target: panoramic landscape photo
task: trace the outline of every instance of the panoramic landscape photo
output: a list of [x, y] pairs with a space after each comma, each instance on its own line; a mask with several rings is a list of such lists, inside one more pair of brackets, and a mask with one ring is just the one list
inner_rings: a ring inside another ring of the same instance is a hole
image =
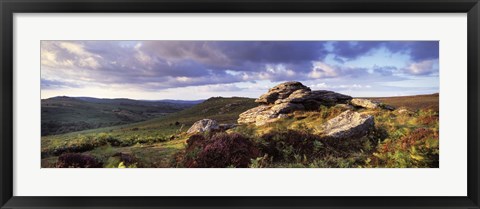
[[41, 41], [41, 168], [439, 168], [439, 41]]

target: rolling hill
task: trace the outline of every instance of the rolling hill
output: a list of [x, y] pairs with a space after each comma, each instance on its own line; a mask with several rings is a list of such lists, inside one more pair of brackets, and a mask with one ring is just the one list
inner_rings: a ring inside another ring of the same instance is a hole
[[[206, 118], [216, 120], [220, 124], [226, 124], [236, 123], [240, 113], [257, 106], [253, 99], [237, 97], [230, 98], [214, 97], [189, 108], [162, 116], [143, 121], [127, 124], [86, 130], [50, 136], [41, 136], [42, 168], [58, 166], [59, 156], [67, 156], [72, 153], [82, 153], [82, 156], [90, 156], [103, 163], [103, 167], [122, 167], [124, 162], [128, 166], [148, 168], [182, 167], [185, 158], [197, 152], [188, 148], [187, 140], [189, 136], [186, 132], [194, 122]], [[436, 166], [438, 157], [438, 108], [438, 94], [403, 97], [371, 98], [396, 107], [399, 111], [394, 111], [379, 109], [372, 110], [364, 109], [357, 109], [360, 113], [374, 116], [376, 132], [371, 136], [374, 144], [365, 143], [356, 147], [361, 147], [361, 151], [345, 157], [331, 156], [324, 157], [306, 156], [293, 156], [292, 160], [274, 162], [262, 160], [251, 165], [253, 167], [259, 166], [276, 167], [415, 167]], [[240, 125], [229, 132], [251, 137], [261, 145], [263, 141], [259, 138], [269, 134], [273, 136], [272, 140], [283, 140], [282, 136], [289, 138], [292, 130], [313, 134], [319, 134], [321, 124], [343, 112], [343, 106], [328, 108], [324, 107], [316, 111], [299, 111], [292, 113], [290, 118], [281, 119], [271, 124], [259, 127]], [[281, 142], [276, 149], [283, 155], [291, 157], [291, 146], [285, 143], [295, 142], [297, 135], [292, 135], [294, 138]], [[401, 111], [404, 106], [412, 111]], [[315, 136], [306, 134], [298, 137], [306, 137]], [[308, 150], [314, 145], [309, 145], [304, 148]], [[130, 160], [135, 163], [129, 164]]]
[[190, 107], [202, 101], [161, 101], [150, 101], [126, 99], [103, 99], [87, 97], [69, 97], [63, 96], [46, 99], [41, 100], [42, 132], [42, 136], [49, 135], [59, 134], [88, 129], [125, 124], [142, 121], [180, 111]]
[[422, 95], [407, 96], [385, 97], [381, 97], [367, 98], [384, 103], [386, 103], [395, 107], [406, 107], [406, 108], [414, 111], [422, 108], [435, 110], [435, 111], [439, 112], [439, 93]]
[[[220, 123], [236, 123], [239, 114], [258, 105], [250, 98], [235, 97], [231, 98], [213, 97], [201, 103], [186, 109], [160, 117], [135, 123], [79, 131], [56, 135], [42, 136], [41, 140], [42, 152], [42, 167], [50, 167], [49, 162], [56, 161], [58, 155], [64, 152], [72, 152], [71, 147], [94, 153], [100, 157], [109, 155], [118, 152], [129, 152], [138, 155], [148, 155], [147, 160], [152, 162], [145, 162], [145, 167], [164, 167], [169, 164], [168, 159], [175, 153], [182, 149], [184, 145], [184, 139], [178, 139], [170, 141], [172, 136], [185, 131], [195, 122], [204, 118], [208, 118], [216, 120]], [[101, 146], [97, 148], [94, 144], [105, 138], [109, 140], [115, 139], [120, 146], [114, 148]], [[152, 145], [138, 147], [134, 144], [139, 143], [155, 143]]]

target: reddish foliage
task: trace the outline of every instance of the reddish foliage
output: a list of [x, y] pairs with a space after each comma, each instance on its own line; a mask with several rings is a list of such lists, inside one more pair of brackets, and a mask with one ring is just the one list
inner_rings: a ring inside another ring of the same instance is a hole
[[259, 152], [255, 147], [253, 142], [249, 139], [237, 133], [228, 134], [226, 133], [217, 133], [208, 138], [201, 135], [194, 135], [187, 140], [186, 158], [184, 165], [187, 167], [195, 167], [216, 168], [232, 166], [239, 167], [248, 167], [251, 159], [259, 156]]
[[392, 143], [384, 143], [382, 147], [381, 147], [383, 152], [390, 152], [390, 144]]
[[402, 149], [405, 149], [409, 147], [422, 140], [424, 140], [433, 135], [434, 134], [432, 130], [427, 129], [423, 128], [419, 128], [415, 130], [410, 134], [404, 137], [402, 137], [401, 142]]
[[422, 117], [419, 118], [419, 122], [423, 125], [427, 125], [432, 124], [439, 121], [439, 116], [437, 115], [430, 115]]
[[61, 168], [100, 168], [102, 167], [102, 163], [98, 161], [93, 157], [89, 155], [77, 153], [65, 153], [60, 156], [59, 157], [57, 161], [56, 167]]

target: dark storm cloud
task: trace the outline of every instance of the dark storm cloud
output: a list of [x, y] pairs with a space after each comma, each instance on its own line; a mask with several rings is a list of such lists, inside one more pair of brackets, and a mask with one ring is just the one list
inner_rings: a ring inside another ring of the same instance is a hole
[[[176, 61], [183, 61], [188, 60], [198, 62], [213, 70], [223, 70], [227, 69], [235, 71], [259, 71], [263, 70], [265, 65], [270, 64], [304, 65], [313, 60], [323, 59], [327, 54], [322, 42], [300, 41], [205, 41], [147, 41], [142, 43], [139, 49], [147, 53], [167, 60]], [[305, 71], [310, 70], [307, 68], [299, 68], [295, 70]]]
[[335, 56], [336, 61], [343, 61], [353, 60], [363, 56], [367, 55], [375, 50], [379, 49], [384, 48], [392, 53], [403, 53], [409, 55], [412, 61], [421, 61], [429, 59], [439, 59], [439, 41], [339, 41], [332, 43], [332, 52]]
[[335, 59], [338, 61], [345, 62], [343, 61], [353, 60], [359, 57], [367, 55], [372, 51], [379, 48], [385, 42], [373, 41], [340, 41], [336, 42], [333, 42], [333, 50], [330, 52], [335, 55]]
[[414, 61], [420, 61], [432, 59], [439, 59], [439, 41], [405, 41], [403, 42], [386, 42], [385, 45], [390, 51], [395, 53], [397, 52], [409, 54], [411, 59]]
[[267, 41], [262, 42], [226, 42], [219, 47], [222, 51], [226, 52], [226, 55], [238, 63], [245, 61], [255, 63], [287, 63], [296, 64], [315, 60], [322, 59], [327, 55], [327, 51], [323, 47], [323, 42], [299, 41], [295, 42], [281, 41], [277, 42]]
[[[66, 80], [76, 80], [82, 83], [86, 83], [131, 85], [147, 90], [156, 90], [168, 88], [205, 85], [212, 84], [226, 84], [245, 81], [250, 82], [255, 82], [259, 80], [268, 80], [274, 82], [290, 80], [304, 80], [340, 77], [351, 78], [361, 78], [373, 73], [384, 76], [392, 76], [397, 71], [396, 67], [386, 66], [375, 67], [371, 73], [368, 68], [352, 66], [339, 66], [325, 63], [326, 55], [333, 55], [335, 59], [342, 62], [359, 59], [370, 54], [376, 50], [383, 48], [392, 53], [401, 53], [408, 54], [413, 62], [417, 62], [404, 69], [405, 73], [417, 75], [425, 75], [435, 71], [430, 68], [433, 63], [421, 61], [438, 58], [438, 42], [395, 42], [365, 41], [353, 42], [345, 41], [333, 42], [311, 41], [42, 41], [42, 88], [78, 87], [78, 84], [66, 82]], [[332, 46], [327, 47], [327, 43]]]

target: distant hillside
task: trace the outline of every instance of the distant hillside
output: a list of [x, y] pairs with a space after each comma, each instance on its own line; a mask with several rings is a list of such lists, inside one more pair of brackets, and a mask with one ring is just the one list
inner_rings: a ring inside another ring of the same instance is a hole
[[125, 99], [103, 99], [87, 97], [55, 97], [41, 100], [42, 132], [42, 136], [55, 134], [59, 134], [89, 129], [117, 125], [142, 121], [172, 113], [177, 112], [195, 105], [195, 101], [177, 102], [170, 100], [169, 102], [161, 101], [148, 101]]
[[[84, 101], [98, 103], [118, 104], [119, 103], [125, 104], [142, 105], [159, 105], [157, 104], [163, 105], [164, 103], [183, 104], [189, 104], [193, 105], [201, 103], [206, 100], [172, 100], [168, 99], [160, 100], [136, 100], [124, 98], [109, 99], [105, 99], [89, 97], [70, 97], [73, 98], [78, 99]], [[57, 98], [59, 97], [54, 97]]]
[[198, 104], [203, 102], [206, 100], [172, 100], [167, 99], [163, 100], [142, 100], [142, 101], [159, 102], [166, 102], [180, 104]]
[[[194, 167], [241, 167], [264, 168], [411, 168], [421, 167], [439, 168], [439, 112], [431, 110], [438, 107], [439, 94], [402, 97], [370, 98], [384, 104], [380, 104], [367, 100], [353, 102], [350, 96], [328, 91], [312, 91], [299, 82], [286, 82], [271, 88], [257, 100], [260, 104], [251, 98], [234, 97], [230, 98], [213, 97], [189, 108], [145, 121], [41, 137], [42, 168], [53, 167], [90, 167], [82, 164], [110, 168], [116, 167], [139, 168]], [[96, 107], [113, 104], [136, 107], [143, 102], [119, 99], [95, 102]], [[207, 124], [196, 123], [197, 131], [209, 134], [192, 135], [187, 131], [197, 121], [202, 119], [212, 119], [211, 124], [230, 124], [217, 129]], [[63, 107], [85, 101], [85, 99], [65, 98], [58, 98]], [[399, 109], [393, 110], [389, 106], [394, 106]], [[89, 104], [95, 100], [88, 98]], [[400, 107], [408, 108], [414, 111], [406, 110]], [[233, 127], [227, 130], [222, 128]]]
[[367, 98], [377, 101], [391, 105], [398, 108], [399, 107], [405, 107], [412, 110], [416, 110], [425, 108], [426, 109], [431, 109], [438, 112], [439, 110], [439, 95], [440, 94], [436, 93], [435, 94], [421, 95], [409, 96], [387, 97], [383, 97]]
[[213, 97], [203, 102], [192, 107], [169, 115], [164, 117], [154, 119], [122, 127], [121, 129], [125, 130], [134, 129], [139, 131], [146, 130], [155, 130], [163, 133], [170, 134], [185, 126], [182, 128], [188, 128], [196, 121], [206, 118], [215, 120], [221, 123], [236, 123], [240, 113], [245, 111], [258, 105], [258, 104], [254, 102], [255, 99], [239, 97], [226, 98], [222, 97]]

